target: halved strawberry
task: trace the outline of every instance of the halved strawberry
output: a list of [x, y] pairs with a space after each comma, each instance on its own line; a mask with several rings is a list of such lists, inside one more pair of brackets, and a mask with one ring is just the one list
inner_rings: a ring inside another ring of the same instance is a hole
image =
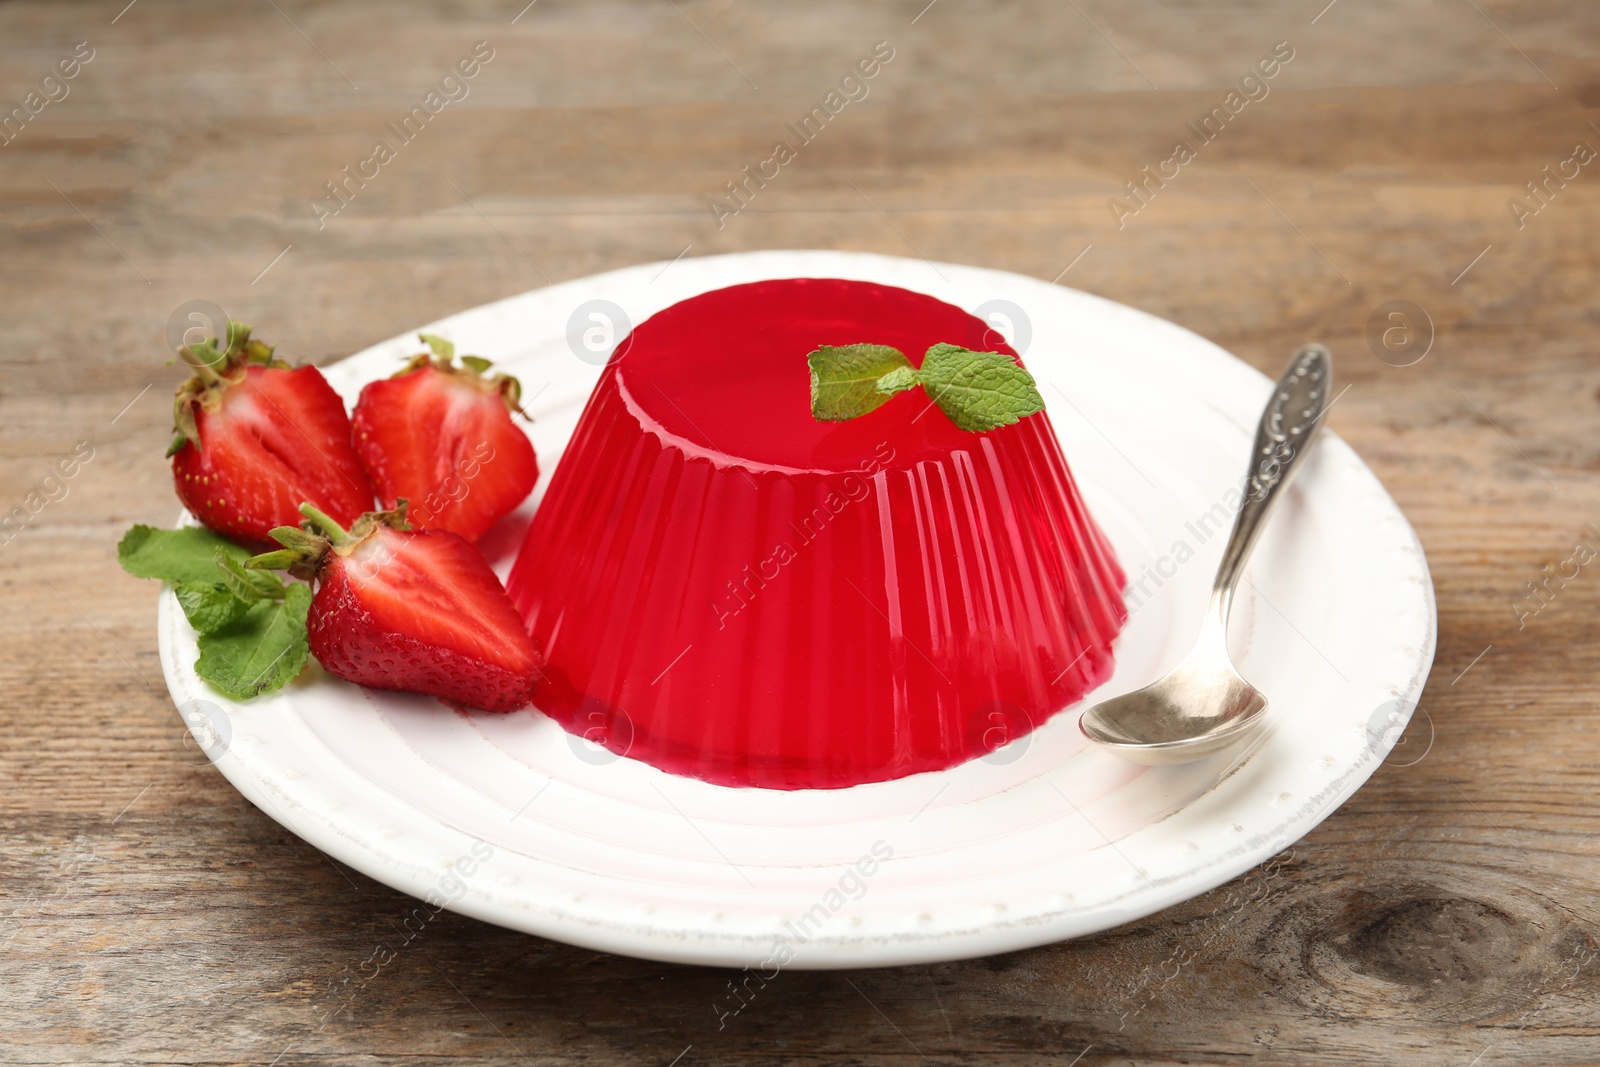
[[512, 422], [511, 412], [519, 412], [520, 387], [516, 379], [499, 373], [488, 377], [489, 360], [464, 355], [456, 367], [453, 344], [440, 338], [422, 334], [433, 353], [417, 356], [393, 377], [368, 384], [361, 393], [351, 418], [355, 446], [384, 507], [393, 507], [400, 497], [411, 500], [410, 521], [419, 529], [445, 529], [474, 541], [525, 499], [537, 481], [538, 469], [533, 448], [525, 433]]
[[314, 366], [293, 367], [273, 357], [273, 348], [250, 338], [250, 327], [230, 322], [225, 350], [214, 340], [180, 349], [179, 355], [197, 373], [177, 389], [174, 414], [175, 436], [168, 451], [180, 500], [205, 525], [233, 539], [253, 544], [265, 543], [272, 528], [299, 521], [298, 505], [309, 500], [343, 522], [351, 522], [372, 507], [373, 490], [351, 444], [349, 421], [341, 400]]
[[512, 711], [530, 702], [544, 661], [519, 614], [481, 553], [470, 543], [450, 531], [414, 531], [405, 523], [406, 500], [396, 510], [362, 515], [348, 531], [311, 504], [301, 506], [306, 528], [281, 527], [271, 534], [285, 549], [253, 558], [247, 566], [260, 569], [283, 569], [318, 583], [309, 612], [308, 634], [311, 653], [332, 673], [367, 687], [424, 693], [462, 705], [493, 711]]

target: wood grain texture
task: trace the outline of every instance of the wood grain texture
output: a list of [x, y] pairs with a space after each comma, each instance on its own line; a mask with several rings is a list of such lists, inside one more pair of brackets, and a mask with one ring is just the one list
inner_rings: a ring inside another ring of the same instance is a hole
[[[1570, 0], [1045, 3], [644, 0], [364, 4], [32, 1], [0, 4], [0, 105], [9, 110], [82, 40], [95, 58], [0, 151], [0, 511], [23, 504], [55, 460], [87, 441], [93, 459], [1, 549], [0, 1063], [665, 1064], [981, 1063], [1575, 1064], [1600, 1062], [1599, 579], [1587, 568], [1519, 629], [1517, 602], [1600, 521], [1599, 174], [1587, 166], [1520, 227], [1506, 203], [1585, 143], [1600, 149], [1600, 8]], [[614, 959], [442, 914], [373, 978], [359, 966], [396, 934], [410, 901], [322, 856], [244, 801], [193, 749], [159, 679], [152, 589], [119, 574], [113, 544], [131, 521], [169, 522], [167, 316], [187, 299], [213, 300], [301, 357], [326, 362], [441, 315], [552, 282], [644, 261], [777, 246], [857, 249], [998, 267], [1068, 284], [1172, 318], [1270, 371], [1309, 337], [1331, 345], [1349, 386], [1330, 421], [1382, 478], [1423, 538], [1439, 594], [1439, 656], [1416, 722], [1388, 766], [1291, 853], [1210, 894], [1100, 937], [986, 960], [849, 974], [785, 973], [719, 1031], [727, 972]], [[321, 228], [308, 203], [481, 39], [496, 51], [471, 87]], [[896, 50], [870, 88], [720, 229], [708, 203], [881, 40]], [[1254, 101], [1119, 230], [1106, 201], [1171, 148], [1279, 40], [1296, 54]], [[1432, 319], [1432, 349], [1413, 367], [1390, 366], [1369, 345], [1368, 316], [1388, 300], [1413, 300]]]

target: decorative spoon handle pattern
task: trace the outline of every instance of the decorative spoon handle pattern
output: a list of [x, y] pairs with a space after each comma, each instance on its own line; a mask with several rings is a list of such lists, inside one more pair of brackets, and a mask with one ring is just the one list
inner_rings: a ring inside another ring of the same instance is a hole
[[1235, 585], [1274, 505], [1295, 476], [1319, 434], [1328, 407], [1332, 380], [1332, 356], [1327, 348], [1319, 344], [1307, 344], [1295, 354], [1276, 386], [1262, 415], [1254, 441], [1245, 498], [1240, 509], [1213, 586], [1211, 608], [1225, 622]]

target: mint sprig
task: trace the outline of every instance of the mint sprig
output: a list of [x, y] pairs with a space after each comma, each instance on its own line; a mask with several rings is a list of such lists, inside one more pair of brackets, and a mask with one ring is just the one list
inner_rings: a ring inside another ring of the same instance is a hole
[[239, 598], [224, 583], [180, 582], [173, 583], [174, 592], [188, 621], [202, 635], [225, 628], [239, 619], [249, 610], [250, 603]]
[[171, 530], [160, 529], [140, 524], [129, 529], [118, 545], [118, 559], [123, 569], [135, 577], [160, 579], [170, 582], [221, 582], [215, 555], [219, 550], [241, 563], [251, 556], [248, 550], [203, 527], [187, 527]]
[[813, 416], [822, 421], [845, 421], [873, 412], [894, 395], [920, 386], [955, 426], [970, 432], [983, 432], [1011, 424], [1045, 409], [1033, 376], [1005, 354], [972, 350], [943, 342], [928, 348], [920, 368], [913, 367], [907, 357], [894, 347], [872, 344], [820, 347], [809, 354]]
[[906, 356], [894, 347], [871, 344], [854, 344], [840, 347], [822, 346], [809, 354], [813, 415], [821, 421], [845, 421], [868, 413], [890, 400], [890, 394], [880, 391], [877, 385], [888, 375], [898, 370], [915, 372]]
[[282, 599], [263, 599], [249, 606], [236, 622], [198, 637], [199, 656], [195, 665], [196, 673], [230, 699], [244, 700], [280, 688], [299, 675], [309, 656], [307, 624], [312, 594], [309, 586], [298, 583], [286, 585]]
[[305, 584], [285, 582], [267, 571], [242, 567], [250, 552], [199, 526], [168, 530], [139, 525], [129, 530], [118, 546], [119, 562], [128, 573], [140, 578], [158, 578], [171, 584], [189, 623], [198, 632], [196, 672], [226, 698], [243, 700], [280, 688], [299, 674], [309, 657], [307, 622], [312, 589]]

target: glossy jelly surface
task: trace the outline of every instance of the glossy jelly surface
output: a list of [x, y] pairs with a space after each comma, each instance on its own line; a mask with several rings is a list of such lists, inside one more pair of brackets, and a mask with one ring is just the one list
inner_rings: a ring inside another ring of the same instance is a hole
[[985, 754], [1025, 734], [1110, 676], [1113, 640], [1125, 618], [1122, 568], [1082, 503], [1045, 413], [981, 435], [959, 430], [917, 389], [897, 396], [873, 413], [845, 423], [820, 423], [810, 415], [808, 353], [821, 344], [893, 344], [918, 364], [926, 348], [941, 341], [1016, 355], [983, 321], [928, 296], [872, 283], [796, 278], [730, 287], [685, 300], [639, 324], [603, 372], [527, 535], [507, 587], [550, 661], [537, 704], [572, 732], [664, 770], [728, 786], [837, 788], [945, 768]]

